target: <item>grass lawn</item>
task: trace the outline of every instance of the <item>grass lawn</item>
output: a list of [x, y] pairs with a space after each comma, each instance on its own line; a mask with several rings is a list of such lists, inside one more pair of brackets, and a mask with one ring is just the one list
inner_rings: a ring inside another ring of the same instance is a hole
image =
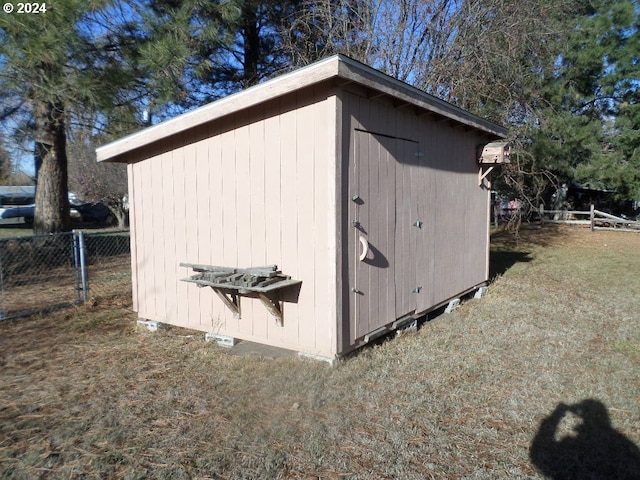
[[575, 229], [522, 231], [518, 242], [509, 234], [494, 235], [492, 255], [493, 282], [485, 299], [466, 301], [459, 309], [423, 325], [419, 330], [364, 349], [334, 367], [318, 362], [293, 358], [239, 357], [204, 341], [202, 334], [176, 328], [153, 333], [137, 328], [126, 294], [104, 302], [40, 317], [0, 323], [0, 478], [247, 479], [492, 479], [553, 478], [640, 478], [640, 235]]
[[33, 226], [25, 223], [1, 221], [0, 226], [0, 238], [14, 237], [31, 236], [33, 235]]

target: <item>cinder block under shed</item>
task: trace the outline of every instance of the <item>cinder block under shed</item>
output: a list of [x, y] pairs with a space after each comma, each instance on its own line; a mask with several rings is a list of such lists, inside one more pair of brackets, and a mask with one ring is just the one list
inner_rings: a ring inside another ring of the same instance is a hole
[[508, 160], [505, 129], [339, 54], [217, 101], [97, 149], [98, 160], [128, 163], [134, 308], [142, 318], [333, 359], [349, 351], [486, 283], [489, 273], [490, 170]]

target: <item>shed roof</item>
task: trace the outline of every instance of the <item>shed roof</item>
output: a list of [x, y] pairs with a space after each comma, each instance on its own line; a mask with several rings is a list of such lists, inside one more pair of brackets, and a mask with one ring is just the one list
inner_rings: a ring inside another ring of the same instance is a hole
[[359, 62], [342, 55], [335, 55], [213, 102], [191, 111], [97, 148], [97, 161], [126, 161], [129, 153], [206, 123], [324, 81], [335, 79], [340, 81], [342, 85], [354, 83], [388, 96], [392, 97], [395, 101], [421, 109], [472, 129], [481, 131], [494, 138], [505, 138], [507, 131], [501, 126], [477, 116]]

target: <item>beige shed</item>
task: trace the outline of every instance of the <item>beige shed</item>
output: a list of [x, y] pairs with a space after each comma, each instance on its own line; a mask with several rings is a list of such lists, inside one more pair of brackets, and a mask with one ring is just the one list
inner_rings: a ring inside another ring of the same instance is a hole
[[486, 145], [506, 137], [505, 129], [339, 54], [227, 97], [99, 148], [97, 160], [128, 163], [134, 309], [141, 318], [266, 344], [333, 359], [412, 318], [416, 318], [482, 286], [488, 280], [490, 191], [487, 173], [494, 165], [507, 160], [503, 144]]

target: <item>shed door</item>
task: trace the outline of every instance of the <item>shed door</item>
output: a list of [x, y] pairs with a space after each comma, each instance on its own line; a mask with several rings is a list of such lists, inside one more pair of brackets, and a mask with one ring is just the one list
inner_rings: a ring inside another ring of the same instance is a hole
[[351, 223], [352, 266], [351, 283], [352, 312], [356, 327], [352, 329], [353, 340], [416, 310], [416, 296], [413, 292], [416, 286], [416, 269], [412, 253], [416, 247], [415, 229], [412, 230], [412, 220], [415, 216], [416, 204], [412, 196], [411, 174], [418, 149], [417, 142], [361, 131], [355, 131], [355, 158], [350, 185]]

